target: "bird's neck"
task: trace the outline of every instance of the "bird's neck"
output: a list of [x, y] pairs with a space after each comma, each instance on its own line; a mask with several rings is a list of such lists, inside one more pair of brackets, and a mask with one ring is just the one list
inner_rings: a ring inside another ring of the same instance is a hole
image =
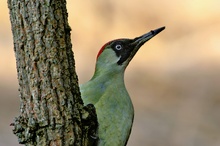
[[94, 74], [91, 80], [97, 80], [106, 82], [107, 81], [124, 81], [124, 71], [120, 72], [111, 70], [98, 70], [96, 69]]
[[93, 76], [92, 79], [97, 79], [95, 78], [104, 79], [103, 81], [110, 80], [118, 79], [117, 80], [119, 81], [124, 80], [124, 71], [125, 71], [124, 67], [120, 66], [116, 66], [111, 64], [105, 64], [97, 62], [96, 65], [95, 71]]

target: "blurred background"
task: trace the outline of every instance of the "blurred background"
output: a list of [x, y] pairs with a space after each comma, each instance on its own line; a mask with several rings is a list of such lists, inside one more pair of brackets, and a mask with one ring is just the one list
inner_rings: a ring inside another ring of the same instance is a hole
[[[69, 22], [72, 29], [72, 40], [77, 72], [80, 84], [86, 82], [93, 74], [95, 65], [96, 55], [101, 46], [110, 40], [123, 37], [132, 38], [143, 34], [151, 30], [166, 25], [166, 29], [144, 45], [135, 56], [126, 71], [125, 79], [128, 90], [132, 98], [135, 110], [135, 116], [134, 123], [128, 146], [220, 146], [220, 35], [220, 0], [185, 0], [155, 1], [145, 0], [134, 1], [128, 0], [110, 0], [106, 1], [100, 0], [87, 0], [83, 1], [77, 0], [68, 0], [67, 3], [69, 15]], [[15, 116], [19, 116], [19, 106], [18, 87], [11, 29], [6, 1], [0, 1], [1, 6], [0, 21], [0, 146], [14, 146], [19, 145], [16, 136], [12, 134], [12, 127], [9, 126]]]

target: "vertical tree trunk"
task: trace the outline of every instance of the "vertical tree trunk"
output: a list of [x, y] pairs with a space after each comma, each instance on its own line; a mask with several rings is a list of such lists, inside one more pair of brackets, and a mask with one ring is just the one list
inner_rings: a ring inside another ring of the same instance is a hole
[[88, 140], [95, 135], [97, 124], [96, 114], [93, 106], [84, 107], [80, 95], [77, 76], [75, 72], [75, 65], [70, 37], [70, 28], [67, 21], [68, 14], [67, 13], [65, 0], [8, 0], [8, 6], [10, 10], [10, 17], [12, 28], [14, 44], [14, 48], [16, 59], [21, 104], [20, 106], [21, 114], [14, 120], [14, 132], [18, 137], [20, 143], [28, 145], [37, 145], [41, 146], [46, 145], [66, 145], [64, 146], [74, 145], [78, 146], [85, 145], [89, 145]]

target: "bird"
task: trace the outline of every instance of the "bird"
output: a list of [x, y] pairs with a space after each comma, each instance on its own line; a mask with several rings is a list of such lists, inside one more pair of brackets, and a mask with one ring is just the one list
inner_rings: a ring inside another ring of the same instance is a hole
[[80, 89], [81, 95], [84, 105], [93, 104], [95, 107], [98, 120], [98, 146], [125, 146], [129, 138], [131, 132], [134, 116], [134, 110], [132, 102], [124, 82], [124, 76], [125, 70], [128, 65], [139, 49], [143, 44], [152, 38], [165, 29], [165, 27], [161, 27], [151, 31], [133, 39], [122, 38], [107, 42], [99, 51], [97, 55], [95, 70], [94, 74], [91, 79], [87, 82], [80, 85]]

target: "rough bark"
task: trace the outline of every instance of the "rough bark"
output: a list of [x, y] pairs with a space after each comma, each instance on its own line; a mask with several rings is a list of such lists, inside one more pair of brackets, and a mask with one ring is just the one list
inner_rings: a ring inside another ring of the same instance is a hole
[[13, 37], [19, 85], [19, 94], [21, 102], [20, 108], [21, 114], [15, 118], [13, 131], [18, 137], [19, 143], [27, 145], [37, 145], [41, 146], [48, 145], [63, 145], [67, 146], [72, 145], [78, 146], [91, 145], [92, 142], [97, 142], [96, 136], [97, 122], [94, 106], [90, 105], [84, 108], [80, 95], [77, 76], [75, 72], [75, 65], [70, 37], [70, 33], [71, 29], [68, 24], [67, 19], [66, 0], [56, 0], [52, 1], [48, 0], [8, 0], [8, 5], [10, 12], [10, 18], [12, 26]]

